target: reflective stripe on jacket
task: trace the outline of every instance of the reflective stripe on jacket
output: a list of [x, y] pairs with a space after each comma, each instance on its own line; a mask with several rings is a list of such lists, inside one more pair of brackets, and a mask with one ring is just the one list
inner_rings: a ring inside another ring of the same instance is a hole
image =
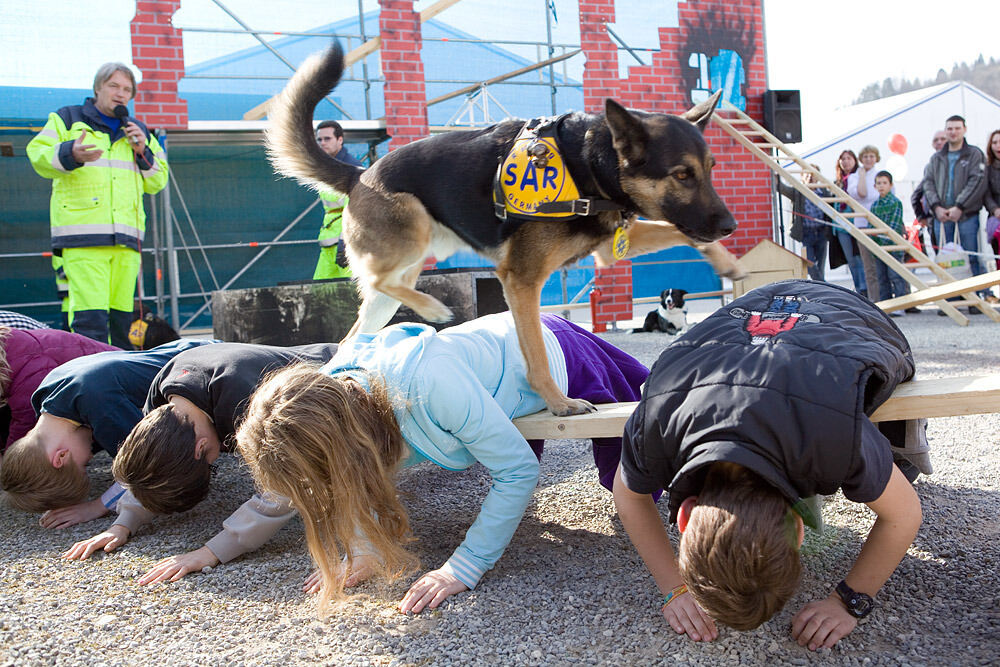
[[324, 211], [324, 218], [318, 238], [320, 247], [331, 247], [336, 245], [342, 231], [342, 215], [348, 201], [348, 196], [332, 190], [324, 190], [319, 193]]
[[[168, 168], [164, 151], [142, 123], [135, 121], [147, 136], [147, 145], [144, 155], [136, 156], [122, 127], [112, 134], [99, 115], [91, 97], [82, 105], [68, 106], [50, 114], [43, 130], [30, 141], [27, 147], [28, 158], [38, 174], [53, 181], [50, 209], [50, 223], [53, 249], [119, 245], [138, 249], [145, 231], [145, 216], [142, 193], [155, 194], [167, 184]], [[72, 155], [73, 142], [85, 132], [84, 144], [91, 144], [104, 152], [99, 159], [83, 164], [77, 163]]]

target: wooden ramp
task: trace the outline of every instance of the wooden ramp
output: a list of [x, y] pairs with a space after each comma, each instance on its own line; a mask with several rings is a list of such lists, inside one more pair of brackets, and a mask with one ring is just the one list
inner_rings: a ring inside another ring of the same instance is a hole
[[889, 312], [903, 309], [958, 295], [970, 291], [978, 291], [1000, 283], [1000, 271], [995, 271], [947, 283], [936, 284], [926, 289], [901, 297], [881, 301], [875, 304], [884, 311]]
[[[785, 144], [743, 112], [728, 104], [723, 108], [717, 109], [712, 118], [723, 130], [818, 207], [838, 226], [849, 233], [862, 246], [917, 289], [918, 293], [931, 287], [912, 272], [909, 266], [926, 267], [937, 276], [939, 286], [957, 282], [950, 274], [839, 187], [797, 155]], [[950, 303], [940, 296], [933, 300], [937, 306], [957, 323], [964, 326], [969, 323], [968, 318], [957, 310], [956, 306], [965, 305], [978, 308], [994, 321], [1000, 322], [1000, 315], [971, 288], [959, 293], [965, 298]], [[903, 251], [914, 261], [905, 265], [890, 254], [894, 251]], [[813, 174], [813, 183], [806, 185], [797, 177], [804, 172]], [[883, 246], [873, 240], [874, 235], [888, 237], [892, 244]], [[856, 218], [865, 218], [871, 227], [859, 228], [852, 221]], [[779, 164], [778, 160], [790, 161], [795, 164], [786, 169]], [[825, 189], [831, 196], [819, 197], [814, 190]], [[837, 210], [832, 204], [841, 204], [847, 209], [842, 212]]]
[[[1000, 412], [1000, 375], [953, 377], [912, 381], [899, 385], [894, 393], [870, 418], [874, 421], [883, 421], [968, 415]], [[636, 402], [597, 405], [599, 412], [565, 417], [557, 417], [546, 411], [516, 419], [513, 423], [526, 439], [584, 439], [598, 437], [620, 437], [626, 422], [636, 407]]]

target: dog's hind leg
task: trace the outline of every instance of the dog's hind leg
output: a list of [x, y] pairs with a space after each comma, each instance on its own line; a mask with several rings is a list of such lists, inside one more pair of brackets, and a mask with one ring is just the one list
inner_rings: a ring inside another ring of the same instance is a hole
[[441, 251], [436, 242], [441, 226], [433, 220], [418, 199], [412, 195], [399, 193], [387, 195], [362, 183], [351, 192], [352, 199], [344, 216], [344, 230], [349, 261], [359, 287], [362, 300], [358, 318], [347, 336], [378, 331], [392, 318], [401, 303], [409, 307], [424, 319], [433, 322], [446, 322], [453, 318], [451, 311], [436, 298], [413, 289], [427, 257]]
[[[387, 277], [382, 277], [377, 285], [361, 285], [362, 300], [357, 320], [345, 338], [349, 338], [359, 333], [374, 333], [386, 325], [397, 311], [401, 303], [405, 303], [425, 319], [437, 322], [449, 321], [452, 317], [451, 311], [437, 300], [413, 288], [422, 269], [423, 261]], [[431, 306], [440, 306], [443, 312], [433, 311], [438, 319], [433, 319], [412, 304], [423, 300], [429, 301]], [[395, 295], [406, 296], [406, 301]]]
[[379, 330], [389, 322], [400, 306], [401, 302], [371, 288], [363, 290], [362, 302], [359, 308], [358, 317], [354, 324], [344, 339], [346, 340], [360, 333], [373, 333]]

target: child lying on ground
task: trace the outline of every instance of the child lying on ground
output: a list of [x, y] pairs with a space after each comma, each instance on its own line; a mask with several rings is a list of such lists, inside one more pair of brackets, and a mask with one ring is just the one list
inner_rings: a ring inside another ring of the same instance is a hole
[[[856, 293], [822, 282], [786, 281], [756, 289], [713, 314], [664, 351], [653, 368], [641, 401], [626, 426], [621, 465], [614, 487], [615, 501], [623, 524], [666, 599], [661, 611], [673, 629], [698, 641], [716, 638], [715, 619], [738, 629], [754, 629], [781, 609], [798, 587], [803, 526], [820, 527], [819, 511], [804, 499], [842, 489], [848, 500], [866, 503], [878, 516], [855, 564], [827, 598], [806, 604], [792, 620], [792, 637], [812, 650], [832, 646], [872, 609], [872, 599], [902, 560], [922, 521], [918, 495], [893, 461], [895, 456], [909, 457], [923, 473], [930, 473], [922, 424], [896, 422], [882, 429], [896, 440], [892, 442], [867, 417], [914, 373], [912, 355], [905, 337], [882, 311]], [[661, 488], [669, 491], [670, 518], [682, 530], [679, 564], [649, 493]]]
[[108, 351], [72, 359], [49, 372], [30, 399], [39, 420], [26, 434], [7, 449], [0, 472], [0, 483], [12, 507], [31, 512], [46, 512], [41, 519], [42, 527], [61, 528], [105, 516], [115, 505], [123, 489], [115, 485], [99, 498], [84, 503], [90, 484], [85, 469], [94, 452], [103, 450], [114, 458], [121, 443], [142, 416], [142, 407], [151, 382], [165, 363], [182, 351], [213, 342], [202, 340], [180, 340], [146, 351]]
[[[256, 386], [267, 373], [294, 363], [314, 364], [316, 368], [332, 358], [338, 347], [335, 343], [285, 347], [231, 343], [220, 343], [209, 348], [193, 349], [174, 357], [152, 381], [145, 407], [146, 414], [121, 446], [112, 468], [115, 477], [127, 490], [118, 505], [118, 516], [108, 530], [76, 544], [63, 557], [84, 560], [99, 549], [109, 552], [121, 546], [157, 513], [166, 514], [186, 511], [205, 498], [209, 490], [212, 467], [222, 451], [232, 451], [236, 427]], [[178, 579], [189, 573], [232, 560], [263, 545], [295, 514], [286, 499], [267, 494], [255, 494], [225, 521], [221, 532], [196, 551], [163, 559], [137, 581], [140, 585]]]
[[[269, 378], [255, 394], [237, 435], [238, 447], [260, 487], [289, 498], [303, 517], [309, 549], [322, 574], [321, 610], [348, 587], [376, 572], [394, 578], [414, 566], [414, 558], [402, 547], [410, 535], [408, 516], [397, 495], [394, 477], [400, 468], [428, 460], [446, 469], [460, 470], [481, 462], [493, 479], [480, 513], [447, 563], [417, 579], [398, 606], [403, 613], [436, 607], [449, 596], [473, 587], [501, 556], [522, 517], [538, 480], [540, 443], [530, 447], [510, 420], [545, 409], [545, 403], [528, 385], [525, 364], [510, 314], [487, 316], [437, 333], [428, 325], [402, 324], [346, 341], [335, 358], [320, 371], [301, 367], [287, 369]], [[543, 331], [550, 373], [567, 396], [594, 402], [635, 401], [649, 370], [623, 352], [559, 317], [542, 315]], [[620, 450], [620, 438], [595, 441], [595, 458], [602, 480], [610, 486]]]
[[0, 452], [5, 451], [11, 444], [25, 435], [34, 425], [38, 418], [31, 404], [31, 396], [51, 370], [73, 359], [99, 352], [118, 350], [113, 346], [70, 332], [46, 328], [27, 330], [15, 329], [0, 325], [0, 408], [5, 408], [0, 416]]

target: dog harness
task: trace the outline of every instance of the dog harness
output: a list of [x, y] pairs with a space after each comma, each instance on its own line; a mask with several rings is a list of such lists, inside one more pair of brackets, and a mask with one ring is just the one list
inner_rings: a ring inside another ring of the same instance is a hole
[[504, 160], [499, 164], [494, 180], [494, 203], [496, 216], [503, 221], [509, 216], [531, 220], [548, 219], [568, 220], [580, 216], [588, 216], [603, 211], [622, 210], [624, 207], [612, 201], [581, 196], [575, 182], [566, 166], [557, 143], [555, 128], [561, 117], [531, 119], [525, 123]]
[[[506, 221], [509, 217], [527, 220], [570, 220], [604, 211], [622, 211], [624, 207], [610, 200], [581, 196], [560, 152], [556, 136], [556, 127], [562, 116], [531, 119], [525, 123], [505, 158], [499, 163], [494, 179], [493, 192], [495, 214], [500, 221]], [[620, 219], [611, 244], [615, 259], [621, 259], [628, 253], [629, 245], [625, 220]]]

